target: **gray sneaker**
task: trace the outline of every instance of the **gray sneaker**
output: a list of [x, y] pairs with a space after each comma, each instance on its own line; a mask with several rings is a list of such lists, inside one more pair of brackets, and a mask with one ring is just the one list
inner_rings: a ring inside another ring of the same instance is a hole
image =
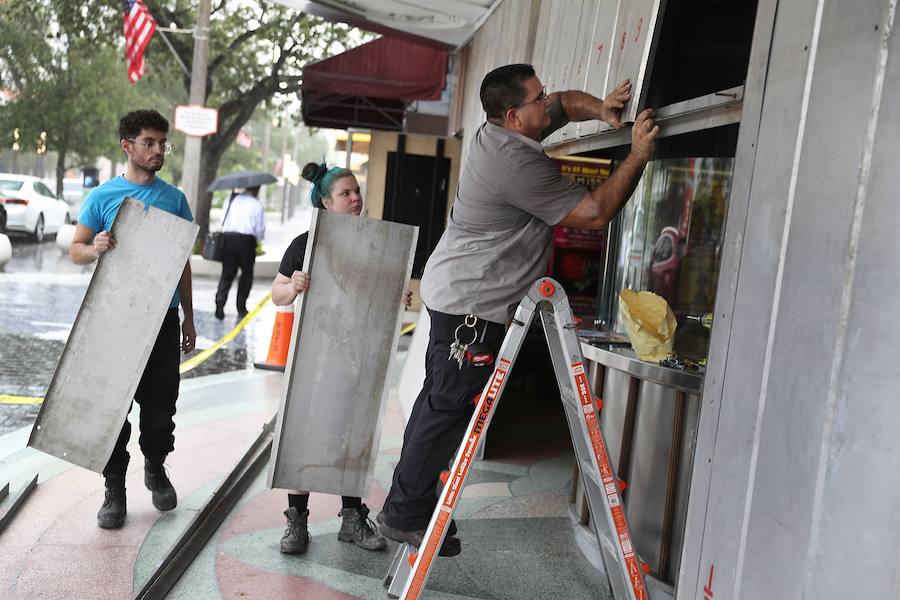
[[295, 507], [291, 507], [283, 513], [287, 519], [287, 526], [280, 543], [280, 551], [285, 554], [300, 554], [306, 551], [310, 540], [310, 535], [308, 529], [308, 520], [309, 512], [307, 509], [301, 514]]
[[343, 508], [339, 514], [342, 518], [342, 524], [338, 536], [338, 541], [351, 542], [358, 546], [367, 550], [381, 550], [386, 548], [386, 540], [378, 532], [374, 522], [368, 517], [370, 509], [363, 503], [360, 509], [350, 508]]

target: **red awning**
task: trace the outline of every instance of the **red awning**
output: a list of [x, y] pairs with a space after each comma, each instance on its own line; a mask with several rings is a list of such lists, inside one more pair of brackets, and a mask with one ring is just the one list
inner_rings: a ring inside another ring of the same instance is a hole
[[336, 56], [308, 66], [304, 69], [302, 91], [304, 121], [311, 126], [338, 128], [354, 127], [396, 130], [402, 129], [403, 115], [407, 100], [439, 100], [444, 87], [448, 56], [447, 50], [390, 37], [383, 37]]
[[352, 96], [363, 96], [409, 100], [439, 100], [444, 87], [448, 55], [446, 49], [440, 49], [390, 37], [383, 37], [338, 55], [307, 66], [303, 73], [303, 89]]

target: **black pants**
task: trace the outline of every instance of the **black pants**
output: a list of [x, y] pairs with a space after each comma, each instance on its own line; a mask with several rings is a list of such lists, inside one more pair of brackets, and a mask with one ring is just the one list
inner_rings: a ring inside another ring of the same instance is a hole
[[[174, 421], [180, 378], [179, 372], [181, 335], [177, 308], [169, 308], [138, 386], [134, 400], [140, 405], [140, 431], [139, 444], [144, 456], [152, 460], [162, 462], [174, 448]], [[103, 471], [103, 476], [124, 476], [129, 462], [129, 454], [126, 449], [131, 433], [131, 424], [126, 418], [111, 456]]]
[[[426, 355], [426, 375], [422, 390], [416, 400], [404, 433], [403, 445], [399, 462], [394, 472], [391, 488], [384, 505], [384, 518], [390, 526], [403, 530], [412, 531], [425, 529], [437, 503], [436, 488], [440, 472], [448, 468], [448, 464], [459, 446], [475, 407], [473, 400], [483, 389], [493, 371], [494, 365], [474, 367], [464, 363], [461, 370], [455, 360], [449, 360], [449, 348], [454, 339], [454, 332], [466, 317], [429, 310], [431, 325], [430, 337]], [[476, 326], [478, 339], [488, 346], [496, 357], [505, 334], [505, 325], [479, 320]], [[471, 336], [464, 327], [459, 331], [462, 342], [469, 342]]]
[[215, 301], [217, 309], [224, 309], [231, 286], [239, 268], [241, 272], [237, 289], [236, 307], [238, 312], [247, 313], [246, 302], [252, 286], [256, 254], [256, 238], [252, 235], [236, 233], [225, 233], [223, 237], [223, 266]]

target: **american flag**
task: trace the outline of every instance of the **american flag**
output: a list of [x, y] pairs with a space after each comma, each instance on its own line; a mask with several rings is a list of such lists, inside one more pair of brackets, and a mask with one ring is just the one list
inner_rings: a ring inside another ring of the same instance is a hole
[[131, 83], [137, 82], [144, 73], [144, 64], [143, 53], [152, 36], [158, 26], [142, 0], [123, 0], [124, 15], [123, 13], [126, 58], [128, 63], [128, 76]]

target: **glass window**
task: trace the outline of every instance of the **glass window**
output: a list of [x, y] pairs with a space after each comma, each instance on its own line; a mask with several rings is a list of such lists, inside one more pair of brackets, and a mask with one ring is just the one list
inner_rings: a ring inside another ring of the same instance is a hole
[[39, 194], [51, 198], [56, 198], [56, 196], [47, 186], [37, 181], [34, 185], [34, 190]]
[[23, 185], [23, 181], [7, 180], [0, 180], [0, 191], [17, 191], [21, 189]]
[[[614, 307], [618, 307], [618, 293], [625, 288], [651, 291], [666, 299], [678, 320], [674, 351], [683, 356], [697, 359], [705, 357], [708, 344], [708, 329], [684, 317], [702, 315], [713, 311], [734, 159], [697, 157], [651, 161], [633, 196], [622, 211], [619, 221], [619, 240], [617, 256], [609, 293], [615, 298]], [[610, 324], [616, 332], [625, 333], [624, 325], [618, 322], [617, 310], [612, 310]]]

